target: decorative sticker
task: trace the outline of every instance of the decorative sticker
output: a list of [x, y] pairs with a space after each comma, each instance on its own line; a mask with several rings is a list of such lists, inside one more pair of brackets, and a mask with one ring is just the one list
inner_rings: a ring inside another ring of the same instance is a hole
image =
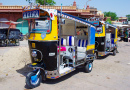
[[42, 40], [43, 39], [46, 37], [46, 33], [41, 33]]
[[35, 48], [35, 43], [32, 43], [32, 48]]

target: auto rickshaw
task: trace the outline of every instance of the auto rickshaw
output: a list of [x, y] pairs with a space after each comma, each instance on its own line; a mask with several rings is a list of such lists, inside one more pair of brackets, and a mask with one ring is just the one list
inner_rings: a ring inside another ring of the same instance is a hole
[[126, 27], [127, 28], [123, 28], [124, 30], [124, 34], [123, 32], [124, 36], [124, 42], [128, 42], [128, 38], [130, 38], [130, 28]]
[[92, 23], [82, 19], [75, 16], [70, 15], [54, 9], [43, 9], [39, 8], [35, 9], [31, 9], [24, 9], [23, 12], [23, 19], [26, 19], [30, 20], [30, 31], [28, 40], [30, 53], [32, 63], [28, 66], [33, 68], [34, 70], [33, 71], [28, 73], [26, 77], [26, 83], [31, 89], [40, 85], [41, 80], [45, 80], [46, 78], [51, 79], [56, 79], [61, 77], [77, 69], [75, 68], [79, 66], [84, 66], [85, 72], [89, 73], [90, 72], [92, 71], [93, 63], [94, 58], [95, 58], [94, 54], [95, 44], [95, 30], [96, 28]]
[[14, 25], [22, 23], [23, 22], [19, 22], [7, 21], [0, 21], [1, 25], [2, 23], [7, 24], [9, 25], [8, 29], [7, 27], [1, 27], [0, 32], [0, 46], [5, 46], [3, 47], [13, 45], [19, 46], [20, 32], [20, 30], [19, 29], [11, 28], [12, 25]]
[[117, 35], [118, 31], [117, 27], [108, 23], [106, 23], [102, 21], [94, 21], [91, 23], [95, 24], [96, 28], [95, 39], [95, 55], [97, 59], [99, 56], [104, 56], [110, 53], [111, 52], [113, 52], [114, 57], [118, 51], [117, 50], [117, 42], [118, 40]]

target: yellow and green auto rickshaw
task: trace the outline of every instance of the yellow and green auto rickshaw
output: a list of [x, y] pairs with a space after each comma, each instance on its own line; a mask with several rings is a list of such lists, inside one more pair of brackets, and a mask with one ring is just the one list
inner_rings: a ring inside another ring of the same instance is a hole
[[94, 54], [95, 44], [95, 30], [96, 28], [92, 23], [82, 19], [62, 12], [54, 9], [42, 9], [36, 8], [38, 9], [24, 9], [23, 12], [23, 19], [27, 19], [30, 20], [30, 32], [28, 40], [32, 64], [28, 65], [34, 69], [34, 71], [30, 72], [26, 77], [26, 84], [31, 88], [33, 88], [39, 86], [41, 80], [45, 80], [46, 78], [51, 79], [56, 79], [61, 77], [73, 71], [79, 66], [84, 66], [84, 70], [88, 73], [92, 71], [93, 63], [94, 58], [95, 58]]
[[118, 37], [117, 36], [118, 30], [116, 26], [106, 23], [102, 21], [93, 21], [92, 23], [96, 26], [95, 41], [95, 55], [97, 59], [99, 56], [104, 56], [110, 53], [111, 52], [113, 52], [113, 55], [116, 55], [116, 52], [118, 52], [117, 49], [117, 45]]

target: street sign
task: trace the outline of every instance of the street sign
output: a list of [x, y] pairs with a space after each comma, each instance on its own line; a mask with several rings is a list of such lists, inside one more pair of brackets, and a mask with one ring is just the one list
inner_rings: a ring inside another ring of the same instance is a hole
[[22, 16], [23, 14], [23, 19], [36, 19], [40, 17], [40, 10], [39, 9], [36, 9], [32, 10], [27, 10], [23, 11]]

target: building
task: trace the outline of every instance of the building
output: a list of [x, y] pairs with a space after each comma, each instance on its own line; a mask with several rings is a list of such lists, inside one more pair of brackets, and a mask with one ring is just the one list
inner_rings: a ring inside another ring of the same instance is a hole
[[[74, 1], [72, 6], [62, 6], [62, 11], [69, 14], [85, 19], [92, 18], [90, 17], [94, 17], [102, 19], [104, 18], [104, 14], [98, 13], [97, 8], [87, 6], [86, 9], [78, 9], [75, 1]], [[1, 4], [3, 3], [0, 3], [0, 21], [7, 21], [11, 20], [16, 22], [23, 21], [22, 18], [22, 6], [16, 6], [18, 5], [12, 6], [6, 6]], [[13, 28], [21, 29], [19, 30], [24, 34], [28, 33], [29, 26], [29, 22], [28, 20], [24, 20], [23, 24], [19, 24], [15, 26], [10, 27]], [[61, 10], [61, 6], [46, 6], [42, 5], [41, 8], [54, 9]], [[0, 27], [7, 27], [9, 26], [2, 23]]]
[[127, 17], [120, 17], [118, 18], [119, 22], [122, 22], [122, 24], [127, 24], [127, 20], [128, 22]]

